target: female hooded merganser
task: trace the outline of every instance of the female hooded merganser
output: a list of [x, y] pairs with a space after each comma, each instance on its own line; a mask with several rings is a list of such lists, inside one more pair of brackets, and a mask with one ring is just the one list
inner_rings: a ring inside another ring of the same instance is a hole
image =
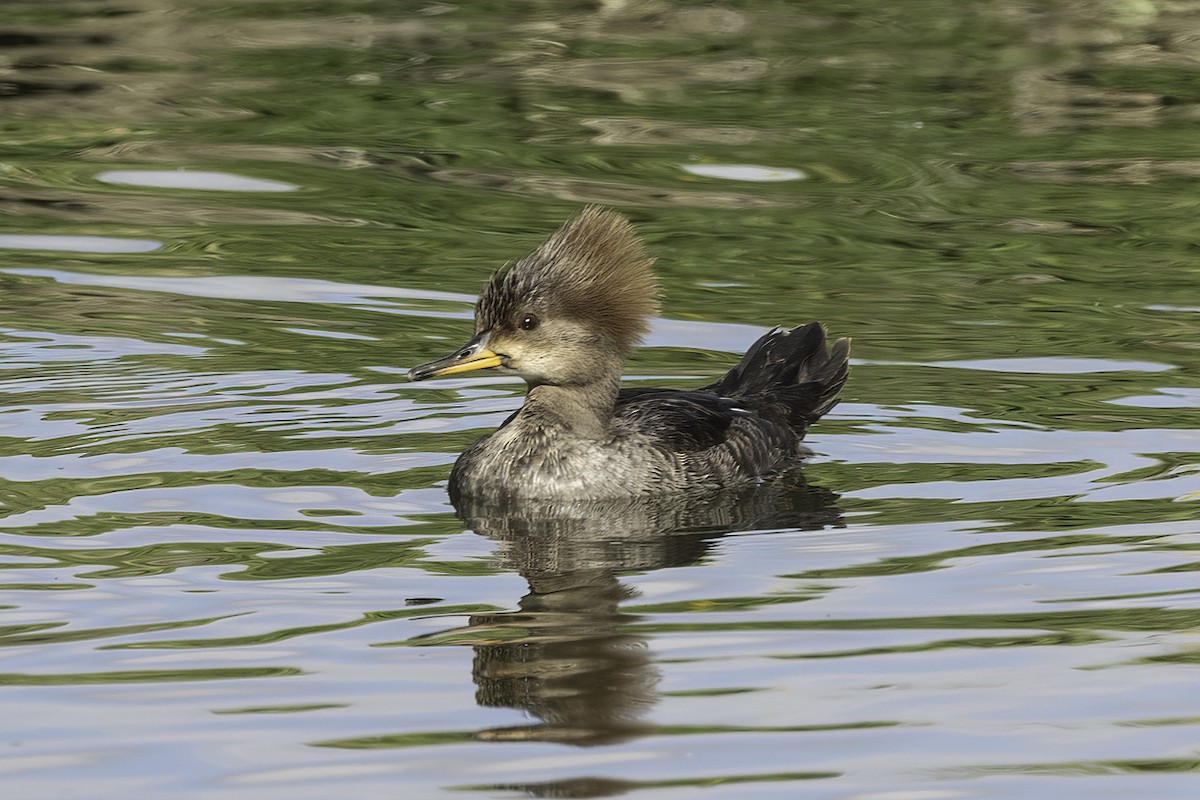
[[475, 313], [475, 336], [452, 355], [414, 367], [408, 374], [413, 381], [491, 367], [522, 377], [530, 387], [523, 406], [496, 431], [472, 444], [457, 459], [450, 477], [451, 498], [539, 498], [592, 500], [714, 490], [748, 484], [789, 467], [811, 451], [800, 442], [808, 426], [832, 408], [847, 376], [849, 340], [840, 338], [827, 350], [823, 326], [815, 322], [787, 331], [774, 330], [759, 338], [726, 376], [702, 389], [620, 388], [621, 367], [648, 327], [648, 319], [657, 309], [658, 285], [631, 223], [617, 213], [590, 207], [563, 225], [531, 254], [494, 274], [480, 296]]

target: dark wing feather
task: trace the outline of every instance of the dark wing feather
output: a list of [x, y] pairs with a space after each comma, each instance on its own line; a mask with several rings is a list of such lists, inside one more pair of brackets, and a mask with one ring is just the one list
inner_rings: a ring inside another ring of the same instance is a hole
[[788, 331], [773, 330], [752, 344], [739, 363], [720, 379], [704, 389], [719, 395], [736, 399], [765, 418], [789, 426], [801, 437], [808, 426], [830, 410], [837, 403], [837, 395], [846, 379], [848, 371], [849, 339], [839, 339], [827, 349], [825, 331], [819, 323], [814, 322]]
[[654, 437], [675, 452], [696, 452], [725, 442], [730, 425], [736, 418], [749, 416], [749, 412], [743, 409], [731, 398], [721, 397], [706, 391], [694, 391], [637, 387], [622, 389], [618, 395], [615, 412], [617, 422]]

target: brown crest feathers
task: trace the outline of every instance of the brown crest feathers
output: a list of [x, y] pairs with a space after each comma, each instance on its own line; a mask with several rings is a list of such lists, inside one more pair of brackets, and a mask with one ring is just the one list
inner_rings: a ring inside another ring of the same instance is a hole
[[619, 213], [592, 206], [586, 208], [559, 228], [531, 254], [493, 276], [480, 299], [481, 324], [499, 325], [525, 305], [540, 307], [547, 313], [569, 317], [591, 324], [626, 347], [632, 346], [648, 329], [648, 319], [658, 309], [658, 283], [650, 268], [653, 262], [647, 255], [631, 223]]

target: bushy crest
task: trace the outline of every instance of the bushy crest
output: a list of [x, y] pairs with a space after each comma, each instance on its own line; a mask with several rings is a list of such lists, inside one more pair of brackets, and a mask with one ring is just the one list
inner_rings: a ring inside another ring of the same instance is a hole
[[528, 256], [494, 274], [481, 295], [477, 308], [477, 330], [513, 327], [526, 312], [571, 318], [603, 332], [624, 348], [632, 347], [648, 330], [648, 318], [658, 310], [658, 283], [650, 268], [654, 261], [647, 257], [631, 223], [620, 214], [592, 206], [568, 221]]

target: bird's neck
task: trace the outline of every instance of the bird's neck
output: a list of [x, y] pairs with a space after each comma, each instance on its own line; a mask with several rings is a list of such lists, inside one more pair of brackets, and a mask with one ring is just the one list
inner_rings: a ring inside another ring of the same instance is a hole
[[515, 422], [523, 426], [534, 426], [543, 433], [580, 439], [599, 440], [608, 437], [620, 382], [619, 373], [614, 373], [585, 384], [559, 385], [543, 384], [531, 386], [523, 406]]

